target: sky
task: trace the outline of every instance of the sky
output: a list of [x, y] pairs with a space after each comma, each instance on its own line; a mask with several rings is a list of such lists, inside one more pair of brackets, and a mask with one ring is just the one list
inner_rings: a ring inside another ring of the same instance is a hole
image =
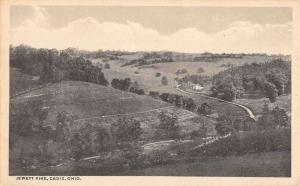
[[62, 49], [70, 47], [74, 47], [86, 50], [99, 50], [154, 51], [164, 50], [182, 52], [189, 52], [193, 53], [197, 52], [236, 53], [255, 53], [290, 54], [292, 47], [292, 9], [281, 7], [194, 7], [133, 7], [125, 6], [121, 7], [95, 6], [12, 6], [10, 9], [10, 38], [11, 44], [15, 45], [24, 44], [39, 48], [55, 48]]

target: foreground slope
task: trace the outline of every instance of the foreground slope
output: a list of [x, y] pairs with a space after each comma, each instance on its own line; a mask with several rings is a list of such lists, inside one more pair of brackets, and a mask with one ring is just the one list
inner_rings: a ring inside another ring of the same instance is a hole
[[170, 106], [169, 104], [156, 100], [146, 96], [140, 96], [132, 93], [120, 91], [109, 87], [101, 86], [96, 84], [76, 81], [63, 81], [63, 82], [54, 84], [28, 92], [11, 99], [11, 104], [25, 103], [34, 100], [41, 100], [45, 103], [43, 106], [49, 109], [49, 115], [62, 111], [67, 111], [78, 119], [94, 117], [98, 117], [106, 115], [122, 114], [146, 111], [152, 109], [156, 109]]

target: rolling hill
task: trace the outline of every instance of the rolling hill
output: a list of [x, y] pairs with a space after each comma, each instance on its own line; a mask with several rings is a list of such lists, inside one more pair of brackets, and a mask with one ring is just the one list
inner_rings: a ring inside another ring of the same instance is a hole
[[[11, 108], [18, 107], [19, 104], [26, 103], [35, 100], [39, 100], [43, 101], [43, 107], [49, 111], [46, 119], [43, 125], [53, 125], [59, 112], [66, 111], [72, 116], [75, 124], [73, 129], [79, 129], [81, 125], [87, 123], [106, 126], [110, 126], [110, 124], [118, 120], [118, 118], [126, 116], [127, 117], [134, 118], [140, 121], [144, 130], [143, 138], [153, 138], [155, 128], [159, 123], [158, 115], [160, 112], [173, 113], [177, 115], [183, 130], [186, 132], [199, 129], [199, 123], [190, 120], [198, 116], [197, 115], [184, 109], [180, 109], [162, 101], [154, 99], [149, 96], [142, 96], [128, 92], [120, 91], [112, 88], [91, 83], [76, 81], [62, 81], [64, 82], [49, 85], [39, 89], [35, 89], [11, 99]], [[210, 118], [203, 117], [203, 119], [209, 128], [210, 134], [214, 134], [213, 122]]]

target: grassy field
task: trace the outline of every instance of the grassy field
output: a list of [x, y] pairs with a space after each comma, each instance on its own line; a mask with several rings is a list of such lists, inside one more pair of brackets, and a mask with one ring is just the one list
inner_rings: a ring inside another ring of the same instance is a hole
[[275, 152], [257, 153], [249, 154], [241, 156], [217, 157], [213, 157], [206, 160], [203, 160], [190, 163], [179, 163], [150, 168], [136, 170], [124, 172], [119, 175], [136, 175], [141, 176], [145, 175], [150, 176], [228, 176], [257, 177], [290, 177], [291, 163], [290, 152], [284, 151], [282, 152]]
[[268, 103], [269, 107], [270, 110], [274, 109], [277, 106], [284, 109], [290, 114], [291, 112], [291, 95], [283, 95], [279, 97], [278, 96], [276, 102], [272, 103], [270, 103], [268, 98], [254, 99], [239, 99], [235, 100], [235, 102], [246, 106], [250, 108], [255, 114], [261, 114], [264, 104], [265, 100]]

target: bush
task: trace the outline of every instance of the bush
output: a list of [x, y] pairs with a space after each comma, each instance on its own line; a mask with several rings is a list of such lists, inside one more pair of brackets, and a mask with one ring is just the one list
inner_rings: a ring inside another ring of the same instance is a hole
[[168, 81], [166, 76], [163, 76], [161, 80], [162, 85], [168, 85]]
[[157, 77], [160, 77], [161, 75], [162, 74], [158, 72], [154, 75]]

